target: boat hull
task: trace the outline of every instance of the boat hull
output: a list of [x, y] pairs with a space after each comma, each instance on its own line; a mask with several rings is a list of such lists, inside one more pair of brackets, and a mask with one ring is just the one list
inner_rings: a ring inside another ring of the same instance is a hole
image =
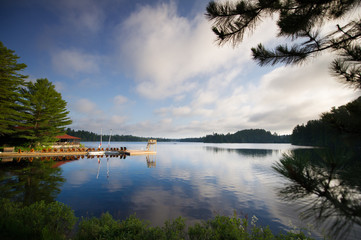
[[87, 155], [94, 156], [105, 155], [105, 151], [91, 151], [87, 153]]

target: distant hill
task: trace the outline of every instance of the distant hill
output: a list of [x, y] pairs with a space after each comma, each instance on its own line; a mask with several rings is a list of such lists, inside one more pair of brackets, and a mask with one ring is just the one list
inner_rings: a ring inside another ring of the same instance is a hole
[[194, 142], [217, 143], [290, 143], [290, 139], [291, 135], [281, 135], [273, 134], [269, 131], [262, 129], [248, 129], [242, 130], [237, 132], [233, 134], [227, 133], [229, 134], [219, 134], [215, 133], [212, 135], [208, 135], [204, 137], [200, 138], [190, 138], [182, 139], [179, 141], [186, 142]]
[[[263, 129], [248, 129], [239, 131], [233, 134], [228, 133], [227, 135], [214, 133], [213, 135], [206, 135], [205, 137], [195, 138], [172, 139], [162, 138], [153, 138], [160, 142], [168, 142], [172, 141], [185, 142], [193, 142], [216, 143], [290, 143], [290, 135], [277, 135]], [[100, 141], [100, 135], [92, 132], [81, 130], [73, 130], [69, 128], [65, 131], [69, 135], [81, 138], [81, 141]], [[112, 141], [135, 142], [145, 142], [151, 138], [140, 137], [129, 135], [115, 135], [110, 137]], [[103, 135], [103, 141], [107, 141], [109, 139], [109, 135]]]

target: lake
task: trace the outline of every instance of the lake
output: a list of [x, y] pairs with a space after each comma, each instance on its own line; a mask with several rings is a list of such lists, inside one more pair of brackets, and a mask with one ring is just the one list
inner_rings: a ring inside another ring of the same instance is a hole
[[[360, 233], [360, 186], [350, 180], [349, 186], [341, 185], [340, 175], [332, 181], [333, 177], [325, 176], [329, 181], [319, 179], [328, 170], [318, 159], [311, 167], [305, 165], [303, 160], [299, 161], [301, 155], [312, 150], [286, 144], [225, 144], [177, 143], [157, 143], [157, 155], [141, 156], [86, 158], [69, 161], [57, 161], [49, 167], [40, 166], [44, 171], [35, 172], [36, 159], [30, 165], [21, 162], [10, 165], [1, 164], [1, 190], [4, 195], [18, 201], [30, 202], [42, 199], [50, 201], [55, 200], [65, 203], [74, 209], [76, 216], [98, 216], [107, 211], [118, 219], [123, 219], [135, 212], [138, 218], [150, 221], [152, 225], [161, 225], [167, 220], [182, 216], [186, 218], [187, 225], [209, 219], [218, 214], [230, 216], [235, 212], [238, 216], [251, 218], [256, 215], [259, 225], [269, 225], [274, 234], [281, 231], [304, 227], [310, 228], [309, 224], [318, 229], [311, 231], [313, 237], [320, 238], [321, 232], [331, 228], [340, 227], [340, 231], [330, 233], [340, 239], [355, 239]], [[332, 205], [325, 205], [329, 211], [327, 217], [319, 219], [321, 223], [314, 222], [315, 217], [306, 215], [309, 208], [313, 209], [315, 216], [319, 215], [318, 206], [324, 213], [323, 204], [328, 199]], [[112, 142], [110, 147], [126, 147], [130, 149], [144, 149], [147, 143]], [[276, 171], [273, 167], [277, 166], [284, 154], [296, 152], [293, 159], [286, 159], [284, 164], [292, 164], [279, 166], [280, 170]], [[351, 213], [352, 220], [348, 217], [334, 217], [340, 212]], [[292, 166], [291, 176], [286, 177], [279, 173], [285, 168], [288, 172]], [[84, 142], [85, 147], [97, 147], [97, 142]], [[29, 178], [32, 186], [19, 186], [19, 182], [29, 185]], [[338, 206], [346, 200], [348, 201], [345, 207]], [[297, 185], [298, 179], [306, 182]], [[342, 226], [350, 226], [345, 231]], [[340, 219], [346, 221], [338, 223]], [[319, 180], [320, 184], [314, 184]], [[339, 191], [335, 193], [331, 189]]]

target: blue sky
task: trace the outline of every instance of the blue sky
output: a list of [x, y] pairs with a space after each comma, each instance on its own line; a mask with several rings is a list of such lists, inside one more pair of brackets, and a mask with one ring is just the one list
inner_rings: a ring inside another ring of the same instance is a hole
[[[342, 105], [356, 98], [360, 93], [343, 85], [331, 76], [328, 66], [333, 57], [330, 53], [323, 54], [301, 66], [290, 66], [260, 67], [252, 60], [250, 48], [262, 42], [269, 47], [286, 40], [277, 38], [277, 27], [272, 19], [265, 17], [255, 32], [248, 34], [243, 43], [235, 47], [228, 45], [220, 47], [215, 43], [215, 36], [211, 30], [211, 24], [204, 16], [208, 0], [158, 0], [154, 1], [128, 0], [57, 0], [0, 0], [0, 41], [15, 52], [28, 67], [25, 71], [31, 81], [41, 78], [48, 78], [67, 101], [73, 123], [70, 128], [99, 132], [101, 127], [105, 133], [113, 129], [113, 134], [129, 134], [148, 137], [198, 137], [213, 133], [230, 133], [249, 128], [261, 128], [281, 134], [289, 134], [296, 125], [304, 123], [311, 119], [317, 119], [322, 112], [329, 111], [331, 107]], [[336, 23], [329, 23], [326, 29], [334, 28]]]

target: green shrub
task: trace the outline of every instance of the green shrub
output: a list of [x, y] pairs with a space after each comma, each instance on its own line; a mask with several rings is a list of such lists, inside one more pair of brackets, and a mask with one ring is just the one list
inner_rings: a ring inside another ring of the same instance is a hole
[[[184, 218], [180, 217], [174, 220], [166, 221], [163, 227], [152, 227], [149, 223], [142, 220], [133, 215], [122, 221], [116, 220], [108, 213], [104, 213], [100, 218], [82, 218], [75, 234], [74, 238], [80, 240], [84, 239], [88, 240], [95, 239], [120, 240], [124, 239], [145, 240], [191, 239], [196, 240], [231, 239], [239, 240], [279, 240], [283, 239], [288, 240], [301, 240], [312, 239], [307, 237], [300, 231], [295, 233], [289, 232], [282, 234], [274, 235], [268, 227], [263, 228], [256, 225], [257, 218], [253, 217], [250, 224], [246, 218], [240, 218], [235, 215], [233, 217], [221, 216], [217, 216], [210, 220], [195, 224], [187, 229]], [[12, 202], [5, 199], [0, 199], [0, 207], [3, 209], [0, 212], [0, 239], [67, 239], [74, 226], [76, 219], [72, 210], [64, 204], [58, 202], [54, 202], [47, 204], [43, 201], [37, 202], [28, 206], [23, 206], [19, 203]]]
[[165, 235], [165, 238], [163, 239], [185, 239], [187, 235], [186, 228], [185, 219], [181, 217], [179, 217], [172, 221], [169, 220], [165, 222], [165, 226], [162, 229]]
[[0, 239], [65, 239], [72, 229], [76, 221], [74, 213], [69, 207], [59, 202], [55, 202], [47, 204], [43, 201], [37, 202], [28, 206], [23, 206], [19, 203], [11, 202], [5, 199], [0, 199], [0, 205], [2, 210], [0, 212]]
[[238, 218], [235, 214], [233, 217], [221, 216], [217, 216], [209, 221], [204, 221], [200, 224], [198, 223], [188, 229], [188, 235], [191, 240], [216, 240], [220, 239], [243, 240], [305, 240], [309, 240], [313, 238], [306, 237], [300, 230], [298, 233], [290, 233], [284, 234], [274, 235], [268, 227], [264, 228], [256, 226], [256, 222], [257, 218], [255, 217], [252, 218], [251, 224], [248, 223], [247, 219], [243, 218], [244, 219]]

